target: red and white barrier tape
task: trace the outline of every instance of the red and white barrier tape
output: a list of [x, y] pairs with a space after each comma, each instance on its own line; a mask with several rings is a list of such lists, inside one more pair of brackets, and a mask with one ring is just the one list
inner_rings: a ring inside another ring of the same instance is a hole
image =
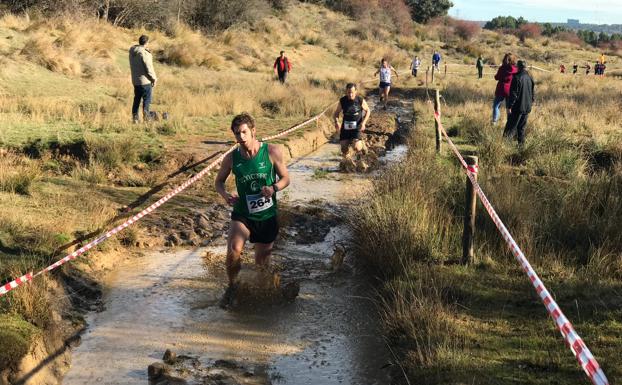
[[447, 142], [454, 153], [457, 156], [481, 201], [512, 252], [529, 278], [537, 293], [543, 302], [550, 315], [556, 324], [567, 344], [577, 359], [579, 363], [594, 385], [608, 385], [609, 383], [603, 371], [596, 360], [570, 322], [563, 313], [560, 308], [544, 285], [531, 265], [501, 220], [481, 188], [472, 172], [476, 170], [467, 164], [457, 148], [447, 134], [443, 126], [438, 112], [434, 112], [434, 117]]
[[[131, 218], [70, 254], [59, 260], [53, 264], [35, 273], [31, 272], [10, 282], [0, 286], [0, 297], [38, 276], [55, 269], [85, 253], [94, 247], [138, 221], [155, 210], [169, 200], [206, 175], [211, 170], [215, 167], [230, 153], [238, 146], [234, 145], [205, 168], [188, 180], [171, 191], [163, 197]], [[305, 121], [277, 134], [263, 138], [261, 140], [269, 140], [284, 136], [320, 118], [324, 113], [330, 109], [333, 103], [319, 114]]]

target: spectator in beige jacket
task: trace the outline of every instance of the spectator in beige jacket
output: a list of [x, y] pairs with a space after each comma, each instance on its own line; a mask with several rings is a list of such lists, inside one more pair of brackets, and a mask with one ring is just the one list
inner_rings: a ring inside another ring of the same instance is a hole
[[139, 44], [132, 46], [129, 50], [129, 59], [132, 81], [134, 88], [134, 99], [132, 109], [132, 117], [134, 123], [138, 123], [139, 119], [138, 112], [141, 100], [143, 101], [143, 119], [146, 121], [150, 119], [150, 104], [152, 100], [153, 87], [156, 85], [157, 79], [153, 66], [152, 53], [147, 49], [147, 45], [149, 38], [145, 35], [141, 35], [139, 39]]

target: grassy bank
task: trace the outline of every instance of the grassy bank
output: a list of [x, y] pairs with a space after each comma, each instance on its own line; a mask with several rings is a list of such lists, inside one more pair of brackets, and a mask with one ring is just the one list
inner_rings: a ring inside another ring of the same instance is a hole
[[[384, 318], [389, 340], [399, 349], [401, 360], [412, 383], [485, 384], [571, 384], [588, 382], [532, 287], [482, 207], [478, 207], [475, 247], [476, 261], [470, 266], [460, 266], [465, 176], [447, 147], [439, 156], [434, 153], [432, 114], [429, 105], [419, 100], [415, 104], [417, 124], [407, 160], [384, 174], [370, 203], [353, 211], [351, 223], [358, 254], [381, 274]], [[439, 79], [443, 103], [443, 121], [463, 153], [480, 156], [480, 182], [487, 196], [561, 307], [598, 360], [613, 384], [622, 373], [622, 366], [617, 358], [622, 353], [620, 313], [622, 234], [619, 230], [622, 207], [622, 138], [620, 134], [619, 101], [608, 96], [622, 92], [620, 81], [535, 74], [537, 103], [530, 117], [527, 143], [523, 149], [501, 139], [502, 128], [489, 124], [494, 80], [449, 76]]]

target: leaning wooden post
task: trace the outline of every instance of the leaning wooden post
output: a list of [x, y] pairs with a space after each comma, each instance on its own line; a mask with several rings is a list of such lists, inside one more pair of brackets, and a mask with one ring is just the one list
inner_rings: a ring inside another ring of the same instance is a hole
[[[465, 196], [464, 229], [463, 232], [463, 247], [462, 264], [469, 264], [473, 262], [474, 256], [473, 242], [475, 231], [476, 208], [477, 196], [474, 191], [473, 184], [467, 175], [466, 181]], [[475, 156], [465, 156], [465, 160], [473, 176], [477, 179], [478, 167], [478, 158]]]
[[[436, 151], [438, 154], [441, 150], [441, 135], [440, 126], [437, 120], [435, 118], [435, 133], [436, 147]], [[435, 90], [434, 109], [436, 113], [438, 113], [439, 117], [441, 116], [440, 93], [438, 89]]]
[[433, 64], [431, 67], [431, 83], [434, 84], [435, 76], [435, 67]]
[[426, 69], [425, 83], [426, 89], [427, 91], [428, 87], [428, 77], [430, 69], [429, 65]]
[[445, 63], [444, 66], [444, 74], [446, 77], [447, 73], [447, 63]]

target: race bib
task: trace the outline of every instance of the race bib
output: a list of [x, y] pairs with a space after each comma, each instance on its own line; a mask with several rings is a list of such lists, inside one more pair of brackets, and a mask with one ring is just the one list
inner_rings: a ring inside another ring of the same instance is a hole
[[353, 130], [357, 129], [357, 122], [355, 121], [344, 121], [344, 129], [347, 130]]
[[246, 201], [248, 210], [250, 214], [261, 212], [273, 206], [273, 201], [271, 197], [265, 197], [261, 194], [255, 194], [253, 195], [246, 195]]

